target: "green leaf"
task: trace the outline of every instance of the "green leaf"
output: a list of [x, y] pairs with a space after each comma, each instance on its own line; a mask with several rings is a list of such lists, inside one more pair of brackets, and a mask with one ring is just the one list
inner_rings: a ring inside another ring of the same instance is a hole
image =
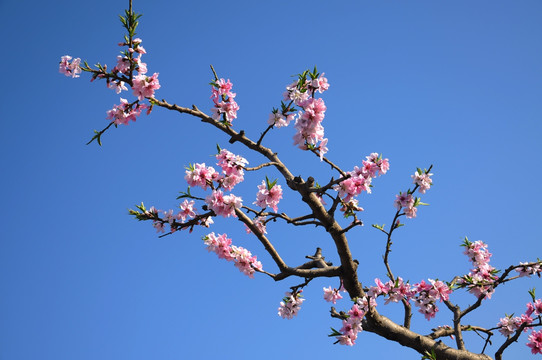
[[190, 191], [190, 187], [189, 185], [186, 192], [180, 192], [181, 195], [176, 198], [177, 199], [188, 198], [192, 198], [192, 195]]
[[535, 288], [532, 289], [528, 291], [528, 292], [531, 297], [533, 302], [536, 301]]
[[341, 333], [332, 327], [331, 326], [332, 333], [327, 336], [330, 337], [340, 336], [343, 334]]
[[266, 175], [266, 181], [267, 189], [270, 190], [271, 190], [276, 183], [277, 183], [278, 179], [276, 179], [272, 182], [271, 183]]
[[188, 167], [185, 167], [185, 169], [190, 171], [194, 171], [195, 169], [194, 164], [193, 166], [190, 162]]

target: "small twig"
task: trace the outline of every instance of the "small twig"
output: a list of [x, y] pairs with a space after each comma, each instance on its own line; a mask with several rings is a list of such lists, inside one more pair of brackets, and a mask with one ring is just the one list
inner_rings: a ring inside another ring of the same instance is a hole
[[357, 226], [363, 226], [363, 222], [360, 220], [356, 219], [347, 227], [341, 230], [339, 233], [342, 234], [347, 232], [353, 228]]
[[276, 166], [279, 164], [274, 162], [269, 162], [267, 163], [266, 163], [259, 165], [255, 167], [244, 167], [242, 168], [246, 171], [253, 171], [261, 169], [264, 167], [271, 166]]
[[333, 186], [338, 184], [346, 180], [352, 176], [350, 174], [346, 174], [346, 175], [339, 178], [340, 179], [335, 180], [332, 178], [329, 183], [325, 185], [318, 188], [311, 188], [310, 191], [312, 192], [323, 193], [328, 190], [332, 188], [333, 188]]
[[271, 125], [270, 124], [262, 134], [258, 140], [257, 143], [258, 147], [259, 146], [263, 140], [264, 137], [267, 133], [269, 131], [274, 127], [274, 124]]
[[[343, 170], [328, 159], [324, 156], [323, 155], [322, 160], [328, 164], [334, 169], [337, 170], [344, 178], [346, 175], [346, 174]], [[315, 150], [317, 149], [310, 149], [310, 151], [314, 153], [316, 156], [320, 157], [320, 154]]]

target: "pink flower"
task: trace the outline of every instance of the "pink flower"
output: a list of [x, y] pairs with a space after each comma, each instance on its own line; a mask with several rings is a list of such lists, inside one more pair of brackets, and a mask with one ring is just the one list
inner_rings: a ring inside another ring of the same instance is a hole
[[297, 79], [296, 81], [286, 87], [286, 91], [283, 94], [283, 99], [286, 101], [293, 101], [296, 105], [301, 106], [300, 104], [307, 100], [309, 97], [309, 93], [305, 91], [306, 92], [301, 92], [298, 88], [297, 86], [299, 81]]
[[263, 208], [269, 207], [273, 208], [274, 213], [279, 209], [277, 205], [282, 197], [282, 189], [280, 185], [276, 185], [275, 182], [272, 183], [271, 184], [267, 178], [266, 181], [262, 181], [262, 184], [258, 186], [257, 198], [254, 204]]
[[414, 199], [411, 194], [407, 193], [401, 193], [398, 195], [396, 195], [396, 199], [394, 203], [395, 209], [399, 210], [403, 207], [407, 207], [405, 208], [412, 207], [414, 204]]
[[300, 112], [300, 115], [296, 121], [295, 125], [296, 133], [294, 136], [294, 145], [298, 145], [299, 148], [306, 150], [308, 145], [314, 146], [319, 142], [324, 140], [324, 129], [321, 123], [323, 120], [325, 115], [326, 107], [322, 99], [308, 98], [300, 103], [304, 110], [304, 112]]
[[160, 221], [154, 221], [153, 223], [153, 227], [156, 229], [157, 233], [164, 233], [164, 224]]
[[231, 92], [233, 85], [228, 78], [227, 83], [224, 79], [220, 79], [211, 85], [213, 85], [211, 98], [213, 99], [214, 106], [211, 110], [213, 114], [212, 118], [219, 121], [221, 117], [224, 116], [225, 121], [228, 125], [232, 124], [233, 119], [237, 118], [237, 111], [239, 110], [239, 106], [234, 99], [236, 95], [235, 93]]
[[534, 274], [538, 274], [542, 271], [540, 264], [538, 263], [534, 265], [530, 266], [527, 266], [528, 263], [524, 263], [520, 262], [519, 264], [524, 266], [516, 268], [515, 271], [518, 272], [520, 277], [524, 277], [525, 276], [529, 277]]
[[389, 292], [389, 288], [387, 285], [383, 284], [381, 280], [377, 278], [376, 277], [375, 282], [377, 286], [370, 287], [368, 294], [371, 298], [375, 298], [380, 295], [382, 294], [386, 294]]
[[534, 331], [529, 335], [528, 340], [527, 346], [531, 348], [532, 355], [533, 354], [542, 354], [542, 330], [538, 331]]
[[128, 90], [123, 81], [112, 81], [107, 84], [108, 88], [115, 90], [115, 91], [118, 95], [122, 90], [126, 91]]
[[355, 341], [357, 337], [357, 335], [350, 334], [352, 335], [346, 335], [338, 336], [337, 338], [339, 342], [339, 344], [344, 345], [351, 346], [355, 345]]
[[365, 314], [365, 310], [364, 312], [357, 304], [354, 304], [351, 309], [351, 310], [348, 311], [348, 315], [350, 316], [350, 319], [355, 320], [361, 322], [361, 321]]
[[244, 158], [238, 155], [233, 154], [225, 149], [221, 149], [219, 154], [216, 155], [216, 159], [218, 160], [217, 166], [218, 165], [222, 168], [223, 176], [219, 181], [224, 189], [229, 190], [233, 189], [234, 186], [238, 184], [244, 180], [244, 172], [243, 168], [248, 164], [248, 161]]
[[211, 233], [202, 238], [207, 246], [207, 250], [211, 252], [215, 252], [219, 258], [234, 262], [234, 265], [242, 272], [251, 278], [256, 270], [262, 270], [262, 264], [257, 260], [256, 256], [254, 256], [247, 249], [233, 245], [231, 239], [227, 238], [227, 234], [222, 234], [217, 236], [213, 233]]
[[209, 208], [214, 211], [216, 215], [219, 215], [225, 217], [231, 217], [229, 216], [237, 217], [235, 210], [242, 207], [242, 199], [232, 194], [224, 196], [221, 190], [213, 190], [212, 194], [206, 197], [205, 201]]
[[319, 148], [319, 152], [320, 160], [323, 161], [323, 159], [324, 155], [328, 152], [327, 143], [328, 143], [328, 139], [326, 138], [320, 142]]
[[225, 95], [233, 97], [235, 97], [235, 94], [231, 93], [233, 86], [233, 85], [228, 78], [227, 82], [226, 80], [222, 78], [217, 81], [216, 82], [217, 86], [216, 87], [218, 96]]
[[376, 307], [377, 305], [376, 299], [374, 297], [370, 296], [369, 297], [365, 296], [366, 297], [360, 298], [357, 301], [357, 303], [365, 313], [369, 311], [369, 306], [372, 308]]
[[305, 300], [301, 296], [302, 289], [300, 291], [292, 293], [286, 292], [285, 296], [279, 306], [278, 311], [278, 315], [286, 319], [291, 319], [296, 316], [299, 310], [301, 305]]
[[136, 118], [142, 113], [140, 112], [148, 107], [144, 104], [138, 104], [140, 103], [133, 104], [129, 104], [126, 99], [120, 98], [121, 103], [118, 105], [114, 105], [113, 109], [107, 111], [107, 115], [106, 119], [110, 120], [118, 125], [122, 124], [124, 125], [128, 125], [129, 121], [136, 121]]
[[420, 170], [415, 173], [415, 174], [411, 176], [413, 179], [413, 183], [418, 185], [419, 187], [418, 191], [423, 194], [432, 186], [432, 179], [429, 177], [433, 175], [434, 174], [422, 172]]
[[262, 264], [257, 260], [256, 256], [252, 256], [251, 252], [244, 248], [231, 245], [231, 250], [233, 257], [234, 265], [243, 273], [251, 278], [254, 278], [253, 274], [255, 273], [256, 269], [262, 271]]
[[[266, 227], [265, 222], [264, 224], [265, 218], [266, 217], [258, 216], [260, 217], [256, 217], [253, 221], [253, 223], [261, 234], [267, 234]], [[245, 223], [246, 232], [249, 234], [252, 232]]]
[[133, 78], [133, 85], [132, 89], [135, 97], [136, 95], [140, 101], [145, 98], [149, 98], [154, 96], [154, 91], [160, 88], [160, 85], [158, 79], [158, 73], [154, 73], [150, 78], [145, 75], [141, 74]]
[[538, 299], [534, 302], [534, 313], [539, 316], [542, 315], [542, 300]]
[[189, 201], [185, 199], [179, 206], [181, 210], [177, 215], [178, 219], [184, 222], [186, 219], [190, 218], [194, 218], [196, 214], [193, 208], [193, 207], [195, 203], [193, 200]]
[[131, 63], [129, 59], [126, 57], [119, 55], [117, 57], [117, 63], [114, 69], [113, 68], [113, 72], [119, 72], [125, 74], [129, 74], [129, 71], [131, 67]]
[[81, 59], [79, 58], [74, 59], [70, 64], [70, 60], [72, 60], [72, 57], [68, 55], [64, 56], [62, 56], [61, 59], [59, 67], [59, 72], [65, 75], [66, 76], [71, 76], [72, 78], [76, 78], [80, 76], [81, 71], [80, 64]]
[[495, 268], [488, 264], [491, 256], [488, 250], [486, 244], [481, 241], [471, 242], [466, 239], [463, 245], [465, 248], [464, 254], [468, 256], [474, 267], [469, 273], [461, 278], [458, 283], [468, 288], [469, 292], [473, 293], [476, 297], [484, 296], [485, 298], [490, 299], [493, 292], [493, 283], [498, 277], [494, 274]]
[[398, 195], [396, 195], [396, 200], [394, 201], [394, 205], [398, 211], [399, 210], [404, 209], [404, 213], [407, 218], [416, 218], [417, 209], [415, 206], [416, 201], [412, 194], [408, 193], [401, 193]]
[[[314, 81], [313, 81], [312, 85], [316, 88], [319, 93], [323, 93], [323, 92], [328, 90], [329, 88], [329, 84], [327, 80], [324, 76], [325, 73], [322, 73], [320, 77], [317, 79], [315, 84]], [[316, 84], [318, 86], [314, 86]]]
[[146, 74], [147, 72], [147, 64], [142, 62], [141, 60], [141, 56], [134, 58], [135, 63], [137, 67], [137, 70], [140, 75]]
[[277, 128], [284, 127], [288, 126], [290, 122], [294, 119], [295, 115], [296, 114], [289, 114], [285, 116], [285, 115], [277, 111], [275, 112], [270, 114], [269, 116], [268, 123], [269, 125], [273, 125]]
[[324, 293], [324, 298], [327, 302], [331, 302], [336, 305], [336, 301], [340, 299], [342, 299], [342, 294], [341, 296], [338, 289], [332, 289], [330, 285], [328, 288], [323, 287]]
[[190, 164], [186, 171], [185, 179], [191, 187], [199, 186], [206, 190], [208, 186], [212, 185], [213, 181], [218, 181], [219, 175], [213, 167], [206, 167], [204, 163], [197, 163], [194, 165]]

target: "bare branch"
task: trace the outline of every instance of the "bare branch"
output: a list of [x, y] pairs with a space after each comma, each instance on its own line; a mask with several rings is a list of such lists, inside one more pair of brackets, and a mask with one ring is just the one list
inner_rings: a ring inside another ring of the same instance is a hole
[[[322, 160], [328, 164], [334, 169], [336, 170], [344, 177], [347, 175], [343, 170], [328, 159], [324, 156], [323, 155]], [[310, 151], [319, 157], [320, 157], [319, 151], [318, 153], [316, 150], [317, 149], [310, 149]]]
[[271, 256], [281, 271], [284, 271], [287, 267], [287, 266], [282, 259], [271, 243], [264, 234], [262, 234], [250, 218], [249, 218], [239, 209], [235, 209], [236, 214], [240, 221], [244, 223], [256, 236], [264, 246], [266, 250]]
[[272, 162], [267, 162], [269, 163], [266, 163], [259, 165], [255, 167], [244, 167], [243, 169], [246, 171], [253, 171], [261, 169], [264, 167], [271, 166], [276, 166], [280, 164]]

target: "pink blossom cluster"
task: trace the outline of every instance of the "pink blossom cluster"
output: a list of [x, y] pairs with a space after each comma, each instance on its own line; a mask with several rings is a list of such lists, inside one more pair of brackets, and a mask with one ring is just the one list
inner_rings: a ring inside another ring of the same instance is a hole
[[66, 76], [71, 76], [72, 78], [76, 78], [80, 76], [81, 70], [80, 65], [81, 59], [79, 58], [74, 59], [70, 64], [72, 57], [68, 55], [66, 55], [61, 57], [61, 59], [59, 67], [59, 72], [65, 75]]
[[341, 212], [343, 212], [345, 217], [347, 217], [351, 215], [353, 215], [357, 212], [365, 210], [363, 208], [359, 206], [359, 203], [357, 199], [351, 199], [351, 200], [347, 202], [343, 202], [343, 204], [341, 208], [340, 209]]
[[371, 298], [375, 298], [381, 295], [385, 296], [386, 299], [385, 304], [392, 302], [396, 303], [403, 300], [403, 299], [408, 300], [413, 297], [415, 293], [409, 284], [404, 282], [402, 278], [398, 277], [395, 282], [389, 280], [385, 285], [381, 280], [377, 278], [375, 280], [376, 286], [370, 287], [368, 293]]
[[[518, 330], [522, 324], [530, 325], [534, 320], [532, 317], [533, 314], [537, 316], [542, 316], [542, 299], [538, 299], [533, 302], [526, 303], [527, 309], [523, 315], [514, 317], [512, 315], [508, 315], [503, 318], [501, 318], [497, 326], [500, 327], [499, 332], [503, 335], [508, 337]], [[524, 328], [524, 331], [527, 331], [527, 328]]]
[[[143, 54], [146, 54], [146, 50], [141, 45], [142, 40], [140, 38], [132, 39], [132, 47], [129, 47], [127, 52], [122, 55], [117, 55], [117, 63], [111, 72], [115, 75], [122, 74], [129, 78], [132, 76], [132, 71], [134, 70], [138, 72], [138, 76], [133, 77], [133, 87], [134, 95], [138, 97], [140, 101], [145, 97], [150, 97], [154, 95], [154, 90], [160, 88], [157, 78], [158, 74], [155, 74], [149, 78], [144, 75], [147, 73], [147, 64], [142, 62], [141, 58]], [[127, 91], [124, 81], [118, 79], [114, 80], [107, 78], [107, 87], [114, 90], [115, 90], [118, 95], [121, 91]], [[118, 46], [129, 46], [130, 44], [121, 41]], [[134, 54], [138, 54], [140, 55], [134, 58]], [[104, 77], [102, 76], [98, 75], [98, 77]]]
[[[295, 125], [296, 133], [294, 136], [294, 144], [304, 150], [318, 148], [321, 160], [327, 151], [327, 139], [324, 139], [324, 129], [321, 124], [325, 116], [326, 107], [322, 98], [316, 99], [315, 95], [316, 92], [322, 93], [330, 88], [324, 74], [319, 75], [315, 69], [313, 73], [306, 71], [300, 75], [298, 80], [287, 86], [283, 95], [284, 100], [292, 102], [304, 110], [299, 112]], [[286, 126], [295, 117], [284, 112], [273, 111], [268, 121], [269, 124], [277, 124], [277, 127]], [[320, 147], [316, 146], [320, 141]], [[308, 80], [307, 76], [311, 77]]]
[[519, 273], [520, 278], [525, 276], [530, 277], [530, 276], [535, 274], [539, 276], [539, 278], [542, 272], [542, 267], [540, 262], [533, 265], [527, 265], [530, 263], [524, 263], [520, 262], [519, 264], [524, 266], [518, 267], [514, 270]]
[[[117, 56], [117, 63], [113, 70], [113, 73], [121, 73], [125, 75], [130, 75], [130, 71], [132, 67], [132, 64], [136, 64], [135, 69], [140, 75], [146, 74], [147, 70], [147, 65], [141, 61], [141, 55], [146, 54], [146, 50], [141, 45], [142, 41], [140, 38], [132, 39], [132, 47], [128, 47], [128, 53], [125, 55], [130, 55], [130, 59], [128, 56]], [[122, 46], [129, 46], [129, 43], [122, 42], [117, 45]], [[136, 53], [140, 55], [137, 58], [132, 56]]]
[[203, 239], [208, 251], [215, 252], [219, 258], [234, 262], [234, 265], [243, 273], [251, 278], [253, 278], [254, 271], [261, 271], [263, 270], [261, 262], [257, 260], [257, 257], [252, 255], [251, 252], [244, 248], [233, 245], [231, 240], [225, 233], [217, 236], [213, 232], [203, 237]]
[[452, 291], [443, 281], [428, 279], [429, 283], [422, 281], [412, 286], [404, 282], [402, 278], [398, 277], [395, 282], [391, 280], [384, 284], [379, 278], [375, 279], [376, 286], [370, 287], [368, 294], [372, 299], [382, 295], [386, 298], [385, 304], [392, 302], [396, 303], [403, 300], [410, 301], [411, 299], [419, 309], [420, 313], [424, 314], [425, 318], [429, 320], [434, 317], [438, 309], [435, 302], [448, 300]]
[[341, 335], [336, 337], [340, 345], [344, 345], [351, 346], [355, 345], [355, 340], [357, 339], [358, 333], [363, 330], [362, 326], [362, 322], [364, 315], [365, 317], [366, 310], [361, 307], [357, 302], [352, 307], [348, 312], [348, 318], [342, 321], [342, 327], [340, 330]]
[[221, 167], [223, 175], [219, 180], [222, 187], [227, 190], [232, 190], [234, 186], [238, 184], [244, 180], [244, 167], [249, 163], [246, 159], [238, 155], [232, 153], [225, 149], [221, 149], [219, 153], [216, 157], [218, 161], [217, 165]]
[[534, 331], [529, 335], [528, 340], [527, 346], [531, 348], [531, 353], [534, 354], [542, 354], [542, 330], [538, 330], [540, 331]]
[[332, 336], [336, 334], [337, 342], [342, 345], [352, 346], [355, 345], [355, 340], [357, 339], [358, 333], [362, 331], [362, 319], [369, 310], [369, 303], [372, 308], [377, 306], [375, 299], [371, 297], [364, 297], [357, 300], [347, 314], [347, 318], [343, 320], [342, 327], [339, 333], [333, 329], [335, 334], [330, 335]]
[[[155, 219], [153, 223], [153, 227], [160, 233], [166, 232], [164, 227], [167, 222], [170, 226], [170, 231], [174, 233], [177, 229], [173, 222], [178, 221], [184, 222], [191, 219], [195, 218], [197, 214], [194, 208], [195, 203], [193, 200], [189, 201], [185, 199], [179, 206], [180, 210], [176, 213], [171, 209], [167, 211], [158, 210], [152, 207], [144, 213], [151, 219]], [[213, 223], [213, 219], [209, 217], [202, 220], [199, 224], [207, 227]], [[159, 213], [163, 213], [163, 217], [159, 220]]]
[[282, 94], [285, 101], [291, 101], [299, 106], [310, 97], [313, 97], [316, 91], [322, 93], [329, 89], [329, 84], [327, 78], [324, 77], [325, 73], [320, 74], [313, 74], [315, 77], [309, 80], [307, 78], [308, 72], [307, 70], [304, 74], [300, 74], [299, 79], [294, 82], [286, 87], [286, 91]]
[[371, 191], [370, 186], [373, 178], [385, 174], [389, 169], [389, 159], [384, 159], [376, 153], [372, 153], [362, 161], [363, 167], [354, 167], [353, 171], [348, 172], [349, 178], [343, 181], [334, 187], [335, 190], [339, 192], [339, 196], [347, 203], [355, 196], [357, 196], [364, 191], [370, 193]]
[[468, 256], [474, 267], [468, 274], [459, 279], [458, 283], [470, 289], [469, 292], [473, 293], [476, 297], [485, 296], [485, 298], [490, 299], [494, 290], [493, 283], [498, 278], [495, 274], [497, 270], [489, 264], [490, 258], [492, 254], [488, 251], [487, 244], [481, 241], [470, 242], [467, 238], [465, 242], [461, 245], [465, 247], [464, 254]]
[[396, 196], [396, 200], [394, 202], [394, 206], [399, 212], [403, 208], [405, 214], [407, 218], [415, 218], [417, 213], [416, 200], [411, 193], [407, 192], [401, 192]]
[[444, 301], [448, 300], [452, 290], [445, 284], [442, 281], [429, 279], [429, 283], [426, 283], [423, 279], [421, 282], [414, 285], [414, 292], [415, 294], [413, 298], [414, 304], [419, 308], [419, 312], [423, 314], [428, 321], [433, 318], [438, 310], [436, 303], [437, 300]]
[[119, 93], [120, 95], [121, 91], [126, 91], [128, 90], [123, 81], [117, 80], [119, 81], [108, 81], [107, 87], [114, 90], [118, 95]]
[[269, 116], [268, 123], [268, 124], [278, 128], [288, 126], [291, 121], [295, 119], [295, 114], [293, 113], [287, 113], [285, 114], [275, 109]]
[[220, 177], [220, 175], [212, 166], [206, 167], [205, 163], [197, 163], [193, 165], [191, 163], [185, 172], [185, 177], [184, 177], [188, 184], [192, 187], [198, 186], [206, 190], [208, 186], [212, 186], [213, 181], [217, 181]]
[[[324, 139], [324, 128], [321, 124], [325, 116], [326, 107], [323, 100], [324, 99], [311, 97], [299, 104], [304, 109], [299, 114], [294, 126], [296, 130], [296, 134], [294, 136], [294, 145], [297, 145], [300, 149], [305, 150], [312, 148], [316, 148], [317, 142], [324, 142], [324, 146], [327, 145], [327, 139]], [[319, 150], [321, 155], [323, 157], [325, 152], [323, 148]]]
[[180, 210], [177, 214], [176, 217], [177, 219], [182, 221], [183, 222], [196, 216], [196, 211], [195, 213], [194, 206], [195, 202], [193, 200], [189, 201], [185, 199], [179, 206]]
[[413, 180], [413, 183], [419, 186], [418, 190], [421, 194], [425, 194], [425, 193], [432, 185], [432, 180], [430, 177], [434, 174], [425, 172], [420, 170], [419, 168], [415, 174], [411, 176]]
[[324, 287], [323, 289], [324, 293], [323, 297], [327, 302], [331, 302], [336, 305], [336, 301], [343, 298], [341, 294], [340, 293], [340, 289], [333, 288], [333, 290], [330, 285], [328, 288]]
[[212, 166], [206, 167], [204, 163], [197, 163], [194, 165], [190, 164], [185, 173], [185, 180], [188, 182], [190, 186], [197, 186], [202, 187], [205, 191], [209, 186], [213, 187], [213, 182], [218, 182], [220, 186], [227, 190], [232, 190], [233, 187], [244, 180], [244, 166], [248, 164], [248, 161], [243, 157], [234, 154], [225, 149], [221, 149], [215, 158], [218, 160], [217, 165], [221, 167], [222, 173], [218, 173]]
[[233, 119], [237, 118], [237, 111], [239, 110], [239, 106], [234, 99], [236, 95], [235, 93], [231, 92], [233, 85], [228, 78], [227, 81], [222, 78], [210, 84], [214, 87], [212, 87], [212, 93], [211, 97], [215, 106], [211, 109], [213, 119], [218, 120], [223, 116], [226, 124], [231, 126]]
[[209, 207], [212, 210], [218, 215], [225, 217], [231, 217], [229, 216], [237, 217], [234, 210], [242, 207], [242, 198], [231, 194], [225, 196], [221, 190], [214, 190], [210, 195], [206, 197], [205, 202]]
[[278, 209], [278, 204], [282, 197], [282, 187], [274, 182], [271, 184], [267, 178], [266, 181], [262, 181], [262, 185], [258, 185], [258, 189], [256, 201], [252, 203], [264, 209], [267, 207], [271, 207], [275, 213]]
[[145, 98], [149, 98], [154, 96], [154, 91], [161, 87], [158, 80], [158, 73], [154, 73], [151, 77], [146, 76], [145, 74], [141, 74], [134, 77], [132, 81], [133, 85], [132, 87], [134, 96], [138, 97], [139, 101]]
[[144, 104], [140, 104], [139, 102], [129, 103], [126, 99], [120, 98], [120, 105], [114, 105], [112, 109], [107, 111], [107, 115], [106, 119], [110, 120], [118, 125], [122, 124], [124, 125], [128, 125], [129, 121], [136, 121], [136, 118], [141, 115], [141, 111], [150, 108]]
[[278, 310], [278, 315], [285, 319], [291, 319], [298, 314], [299, 309], [300, 311], [301, 304], [306, 300], [301, 296], [302, 290], [292, 292], [286, 292], [285, 295], [286, 295], [280, 303]]
[[[252, 220], [253, 223], [261, 234], [267, 234], [265, 222], [265, 217], [261, 216], [259, 216]], [[249, 227], [245, 224], [246, 231], [248, 234], [252, 233], [252, 232]]]

